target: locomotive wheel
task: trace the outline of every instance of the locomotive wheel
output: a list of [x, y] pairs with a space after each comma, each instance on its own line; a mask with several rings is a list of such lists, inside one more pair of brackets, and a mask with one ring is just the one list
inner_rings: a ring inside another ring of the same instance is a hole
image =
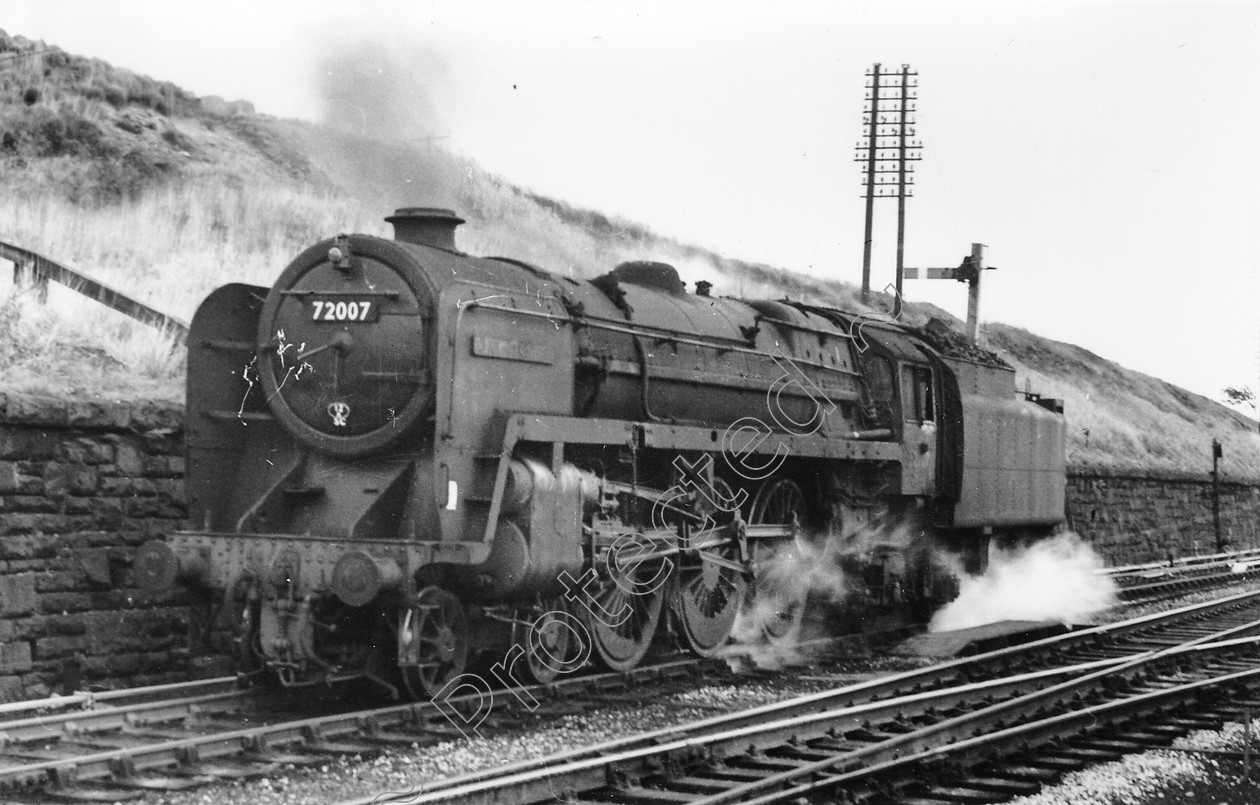
[[626, 671], [636, 666], [650, 646], [660, 620], [667, 584], [656, 585], [654, 589], [635, 589], [633, 584], [636, 580], [645, 585], [654, 577], [660, 565], [649, 561], [639, 567], [633, 577], [621, 580], [623, 585], [633, 588], [633, 592], [627, 591], [611, 580], [602, 580], [598, 587], [592, 586], [595, 601], [583, 601], [583, 619], [590, 633], [594, 656], [602, 667], [615, 671]]
[[[694, 555], [680, 554], [676, 585], [671, 606], [680, 626], [680, 632], [691, 652], [699, 656], [711, 656], [718, 652], [729, 636], [746, 593], [744, 574], [739, 568], [739, 548], [726, 540], [723, 544], [700, 548]], [[716, 522], [723, 526], [729, 523], [731, 515], [704, 505], [702, 498], [701, 522]], [[692, 544], [702, 545], [719, 537], [716, 529], [692, 533]], [[715, 478], [714, 491], [723, 498], [730, 499], [730, 488], [724, 481]]]
[[[797, 550], [795, 545], [784, 544], [777, 550], [767, 545], [758, 545], [753, 549], [754, 580], [746, 600], [761, 615], [763, 632], [771, 640], [780, 640], [798, 630], [804, 614], [807, 590], [794, 583], [797, 575], [789, 564], [786, 568], [782, 565], [784, 552]], [[790, 479], [781, 478], [765, 483], [758, 491], [751, 505], [749, 523], [754, 524], [801, 524], [806, 518], [806, 503], [804, 494], [798, 485]]]
[[430, 698], [436, 694], [452, 679], [463, 673], [467, 665], [469, 646], [467, 618], [463, 605], [455, 595], [439, 587], [429, 586], [420, 591], [414, 606], [404, 611], [399, 626], [398, 640], [400, 656], [399, 663], [404, 685], [412, 696], [417, 699]]
[[754, 524], [791, 524], [794, 516], [799, 524], [804, 521], [806, 510], [805, 496], [799, 486], [789, 479], [781, 478], [762, 485], [753, 500], [750, 511], [750, 522]]
[[517, 610], [513, 619], [512, 640], [523, 649], [524, 671], [535, 682], [544, 684], [552, 682], [562, 670], [571, 670], [573, 647], [570, 638], [571, 627], [564, 622], [562, 613], [568, 613], [563, 598], [545, 599], [539, 607]]
[[737, 548], [723, 547], [704, 549], [695, 558], [684, 558], [672, 606], [681, 626], [681, 632], [689, 649], [698, 656], [712, 656], [721, 648], [729, 636], [746, 593], [746, 585], [741, 571], [720, 562], [737, 562]]

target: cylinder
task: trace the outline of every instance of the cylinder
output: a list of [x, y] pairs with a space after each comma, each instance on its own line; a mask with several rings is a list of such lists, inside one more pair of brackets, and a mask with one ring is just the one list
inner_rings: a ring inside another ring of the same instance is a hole
[[532, 499], [535, 489], [535, 477], [544, 473], [551, 474], [542, 465], [532, 459], [520, 460], [515, 459], [509, 462], [507, 479], [502, 501], [501, 514], [507, 515], [517, 513], [525, 509]]
[[333, 593], [345, 604], [356, 607], [366, 605], [382, 592], [397, 589], [401, 584], [403, 575], [398, 563], [391, 559], [373, 556], [361, 550], [345, 553], [337, 562], [333, 571], [331, 584]]

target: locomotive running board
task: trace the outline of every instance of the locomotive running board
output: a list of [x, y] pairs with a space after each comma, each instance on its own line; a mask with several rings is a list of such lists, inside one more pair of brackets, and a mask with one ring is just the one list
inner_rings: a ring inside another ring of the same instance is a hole
[[[722, 452], [729, 447], [727, 440], [728, 429], [701, 426], [529, 414], [517, 414], [509, 416], [504, 441], [504, 455], [509, 455], [517, 442], [524, 441], [582, 444], [609, 444], [628, 445], [641, 433], [641, 446], [657, 449], [672, 449], [691, 452]], [[785, 447], [792, 456], [819, 458], [899, 462], [902, 457], [900, 443], [834, 438], [821, 434], [797, 434], [766, 429], [767, 439], [740, 448], [739, 454], [773, 454]]]
[[510, 462], [519, 442], [540, 442], [561, 446], [565, 444], [636, 445], [656, 449], [708, 453], [737, 452], [741, 456], [749, 454], [774, 454], [784, 449], [791, 455], [800, 457], [891, 462], [900, 463], [902, 447], [899, 443], [832, 438], [819, 434], [797, 434], [771, 430], [762, 440], [748, 440], [735, 452], [729, 445], [730, 430], [700, 426], [533, 414], [509, 414], [506, 419], [504, 437], [483, 542], [487, 546], [492, 542], [498, 520]]

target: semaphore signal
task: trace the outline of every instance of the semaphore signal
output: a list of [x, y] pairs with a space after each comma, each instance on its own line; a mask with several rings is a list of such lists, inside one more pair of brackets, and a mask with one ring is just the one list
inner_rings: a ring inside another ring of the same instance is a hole
[[866, 132], [857, 144], [855, 161], [863, 163], [866, 205], [862, 289], [862, 300], [867, 301], [869, 296], [874, 198], [893, 197], [898, 198], [898, 227], [895, 289], [899, 299], [902, 291], [905, 215], [905, 198], [912, 196], [913, 167], [910, 163], [921, 159], [921, 143], [915, 138], [914, 116], [918, 74], [903, 63], [899, 72], [883, 72], [879, 62], [866, 74], [867, 78], [863, 119]]

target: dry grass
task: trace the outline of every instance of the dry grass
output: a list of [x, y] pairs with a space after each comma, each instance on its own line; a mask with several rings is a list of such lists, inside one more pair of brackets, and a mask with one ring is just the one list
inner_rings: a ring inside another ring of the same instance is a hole
[[1042, 338], [1024, 330], [995, 324], [988, 327], [989, 344], [1017, 369], [1017, 386], [1065, 400], [1069, 442], [1069, 464], [1117, 469], [1155, 469], [1206, 474], [1212, 467], [1211, 442], [1214, 437], [1225, 446], [1221, 470], [1225, 479], [1260, 479], [1260, 439], [1255, 422], [1209, 399], [1117, 365], [1076, 346]]
[[343, 231], [385, 231], [379, 215], [365, 216], [359, 205], [314, 189], [271, 183], [246, 183], [217, 175], [165, 184], [132, 201], [86, 208], [51, 194], [24, 200], [0, 199], [0, 229], [8, 239], [89, 274], [174, 316], [188, 319], [206, 294], [224, 283], [242, 281], [268, 285], [292, 257], [316, 240]]
[[184, 372], [184, 352], [170, 335], [138, 323], [90, 301], [65, 288], [49, 287], [48, 302], [42, 304], [31, 290], [19, 291], [11, 287], [0, 287], [0, 371], [4, 378], [3, 389], [44, 395], [117, 399], [182, 400], [182, 376]]

